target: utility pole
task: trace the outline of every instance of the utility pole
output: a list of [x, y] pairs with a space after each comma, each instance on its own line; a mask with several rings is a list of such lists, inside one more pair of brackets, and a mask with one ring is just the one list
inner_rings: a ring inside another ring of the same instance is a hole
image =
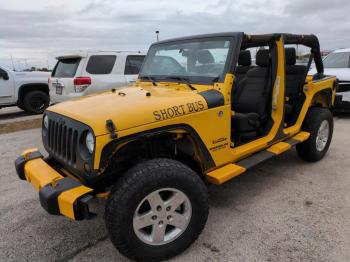
[[10, 54], [12, 66], [14, 71], [15, 71], [15, 68], [12, 54]]
[[27, 59], [24, 59], [25, 65], [27, 70], [29, 70], [28, 63], [27, 64]]
[[297, 59], [299, 56], [299, 46], [298, 43], [296, 47], [297, 47], [296, 54]]
[[157, 42], [159, 41], [159, 31], [157, 30], [156, 32], [155, 30]]
[[21, 71], [21, 65], [20, 60], [17, 60], [18, 68], [19, 71]]

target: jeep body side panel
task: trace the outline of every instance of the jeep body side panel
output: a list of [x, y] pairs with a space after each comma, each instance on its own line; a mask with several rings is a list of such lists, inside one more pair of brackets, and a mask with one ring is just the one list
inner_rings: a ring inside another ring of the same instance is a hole
[[[204, 98], [201, 98], [201, 102], [205, 105], [205, 109], [197, 112], [189, 113], [185, 115], [157, 122], [155, 122], [123, 130], [117, 132], [120, 139], [136, 134], [159, 128], [177, 125], [187, 125], [195, 131], [203, 142], [210, 154], [216, 166], [219, 166], [231, 161], [232, 157], [230, 153], [230, 126], [231, 110], [230, 105], [226, 105], [209, 109], [208, 110]], [[96, 137], [96, 147], [95, 154], [94, 169], [98, 169], [103, 148], [111, 141], [110, 134]], [[185, 103], [184, 108], [189, 107]], [[118, 126], [117, 121], [116, 124]]]
[[[336, 77], [328, 77], [323, 79], [315, 81], [309, 80], [304, 86], [303, 92], [306, 98], [302, 107], [295, 125], [284, 129], [284, 133], [289, 136], [293, 135], [300, 131], [303, 122], [308, 111], [310, 107], [317, 104], [322, 106], [322, 103], [317, 103], [317, 94], [323, 91], [330, 90], [327, 93], [332, 96], [326, 100], [332, 101], [331, 107], [333, 107], [335, 95], [335, 90], [333, 89], [334, 81], [336, 81]], [[324, 106], [327, 107], [329, 106]]]

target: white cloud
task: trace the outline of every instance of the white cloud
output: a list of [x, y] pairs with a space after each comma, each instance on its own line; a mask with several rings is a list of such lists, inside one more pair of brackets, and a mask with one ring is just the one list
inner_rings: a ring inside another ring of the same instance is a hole
[[68, 50], [86, 49], [131, 50], [147, 50], [148, 46], [155, 40], [155, 30], [160, 30], [161, 39], [176, 37], [186, 35], [227, 31], [243, 31], [249, 33], [289, 32], [294, 33], [314, 33], [320, 37], [322, 49], [332, 49], [350, 45], [350, 36], [347, 32], [350, 25], [350, 20], [347, 13], [350, 8], [350, 2], [343, 0], [336, 0], [331, 3], [314, 0], [307, 1], [301, 0], [289, 0], [285, 1], [269, 0], [254, 0], [250, 1], [236, 0], [191, 0], [166, 1], [162, 0], [135, 0], [131, 1], [113, 0], [93, 0], [89, 1], [79, 0], [58, 0], [54, 1], [44, 0], [29, 1], [25, 0], [11, 0], [0, 6], [0, 63], [10, 65], [10, 55], [23, 63], [26, 57], [28, 64], [45, 66], [49, 62], [51, 66], [55, 63], [54, 56]]

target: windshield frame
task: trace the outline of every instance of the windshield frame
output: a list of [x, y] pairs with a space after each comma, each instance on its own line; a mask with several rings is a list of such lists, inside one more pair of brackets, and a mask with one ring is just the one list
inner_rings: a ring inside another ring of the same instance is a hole
[[[191, 84], [198, 84], [211, 85], [216, 82], [224, 82], [225, 77], [228, 72], [233, 73], [238, 57], [238, 54], [242, 37], [240, 33], [228, 33], [226, 34], [218, 34], [198, 36], [181, 38], [167, 41], [157, 42], [151, 45], [146, 56], [143, 64], [140, 70], [139, 79], [143, 81], [150, 81], [146, 78], [150, 77], [153, 78], [156, 82], [160, 81], [169, 82], [185, 82], [181, 80], [169, 79], [169, 77], [174, 77], [187, 78]], [[177, 75], [147, 75], [141, 74], [146, 64], [147, 59], [151, 54], [154, 47], [160, 47], [169, 45], [173, 45], [177, 43], [181, 44], [183, 43], [207, 41], [229, 41], [230, 43], [228, 49], [227, 58], [225, 64], [224, 69], [220, 76], [216, 77], [197, 76]]]

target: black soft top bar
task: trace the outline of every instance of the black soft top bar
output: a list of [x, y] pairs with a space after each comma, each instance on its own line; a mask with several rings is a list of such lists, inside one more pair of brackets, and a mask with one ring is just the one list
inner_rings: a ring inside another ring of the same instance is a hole
[[322, 73], [325, 71], [324, 70], [321, 53], [320, 50], [319, 40], [318, 40], [317, 36], [313, 35], [314, 34], [308, 35], [301, 35], [287, 34], [283, 34], [285, 44], [299, 44], [307, 46], [311, 48], [311, 52], [313, 55], [316, 67], [318, 73]]
[[276, 33], [272, 34], [250, 35], [245, 34], [243, 38], [242, 45], [242, 50], [251, 47], [256, 47], [264, 45], [268, 45], [273, 42], [280, 37], [283, 36], [284, 44], [297, 44], [304, 45], [311, 48], [311, 52], [313, 56], [318, 73], [323, 73], [324, 70], [323, 65], [318, 38], [314, 35], [301, 35], [282, 33]]

